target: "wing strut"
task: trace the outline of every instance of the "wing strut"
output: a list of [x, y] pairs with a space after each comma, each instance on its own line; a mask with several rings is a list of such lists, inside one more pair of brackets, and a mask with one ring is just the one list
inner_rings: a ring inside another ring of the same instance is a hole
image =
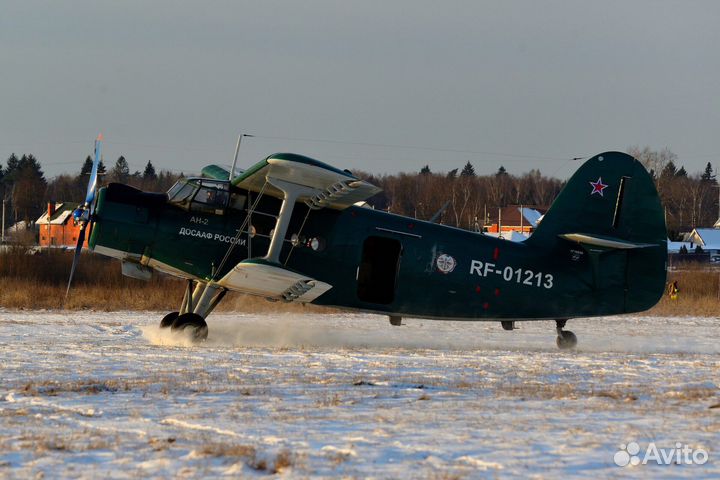
[[296, 201], [299, 197], [304, 195], [309, 196], [314, 194], [315, 189], [271, 177], [267, 177], [267, 182], [282, 191], [284, 195], [283, 201], [273, 233], [268, 251], [264, 258], [266, 260], [273, 263], [279, 263], [279, 257], [288, 228], [289, 224]]
[[[241, 226], [238, 230], [223, 258], [218, 267], [216, 268], [211, 280], [214, 281], [217, 276], [222, 270], [232, 251], [239, 242], [241, 236], [245, 233], [245, 229], [248, 224], [253, 213], [260, 201], [265, 190], [266, 184], [261, 189], [255, 201], [249, 208], [246, 217]], [[248, 240], [248, 244], [250, 244], [250, 240]]]

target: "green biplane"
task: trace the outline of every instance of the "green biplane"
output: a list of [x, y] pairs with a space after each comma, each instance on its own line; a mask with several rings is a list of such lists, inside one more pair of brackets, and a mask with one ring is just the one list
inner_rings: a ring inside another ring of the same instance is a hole
[[623, 152], [605, 152], [586, 161], [570, 179], [532, 235], [524, 242], [512, 242], [477, 233], [380, 211], [363, 202], [381, 190], [349, 172], [297, 154], [277, 153], [241, 172], [213, 165], [203, 169], [201, 177], [180, 179], [166, 194], [144, 192], [116, 182], [95, 190], [96, 167], [92, 173], [86, 201], [73, 214], [82, 227], [73, 267], [74, 271], [86, 230], [90, 225], [89, 249], [121, 260], [123, 274], [149, 280], [154, 269], [187, 280], [187, 289], [177, 311], [167, 314], [159, 325], [176, 331], [188, 329], [198, 341], [208, 336], [207, 318], [229, 290], [286, 302], [303, 302], [387, 315], [392, 325], [400, 325], [402, 317], [499, 322], [505, 330], [513, 330], [517, 321], [555, 320], [559, 348], [573, 348], [578, 341], [573, 333], [564, 329], [567, 319], [639, 312], [654, 306], [663, 294], [666, 279], [667, 237], [663, 211], [652, 178], [638, 161]]

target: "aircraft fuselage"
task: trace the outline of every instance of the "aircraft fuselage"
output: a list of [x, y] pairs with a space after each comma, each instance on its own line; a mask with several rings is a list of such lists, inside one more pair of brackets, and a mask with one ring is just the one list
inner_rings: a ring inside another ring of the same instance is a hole
[[[654, 295], [627, 295], [634, 283], [645, 280], [628, 278], [626, 251], [612, 251], [603, 253], [601, 276], [591, 254], [579, 245], [567, 241], [555, 242], [545, 247], [512, 242], [477, 233], [357, 206], [341, 210], [328, 209], [310, 210], [304, 203], [296, 203], [279, 258], [283, 266], [332, 285], [331, 289], [316, 299], [312, 303], [392, 315], [471, 320], [561, 319], [645, 310], [658, 301]], [[99, 253], [138, 263], [185, 278], [205, 280], [222, 276], [240, 261], [266, 255], [281, 201], [272, 197], [263, 197], [253, 212], [248, 226], [238, 235], [255, 193], [239, 192], [249, 197], [243, 208], [229, 208], [218, 214], [186, 210], [167, 202], [166, 195], [129, 191], [127, 187], [112, 185], [100, 190], [90, 247]], [[224, 264], [223, 259], [237, 235], [238, 240]], [[316, 238], [315, 249], [309, 245]]]

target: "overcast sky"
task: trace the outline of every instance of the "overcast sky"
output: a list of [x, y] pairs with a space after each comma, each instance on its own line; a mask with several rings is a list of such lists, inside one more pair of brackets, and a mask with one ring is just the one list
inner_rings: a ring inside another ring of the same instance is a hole
[[479, 173], [495, 172], [502, 163], [512, 174], [539, 168], [544, 174], [567, 178], [579, 164], [568, 159], [636, 145], [672, 149], [690, 172], [700, 171], [708, 161], [720, 165], [720, 1], [604, 1], [312, 1], [66, 1], [0, 0], [0, 160], [13, 153], [35, 153], [49, 178], [65, 171], [77, 172], [100, 130], [106, 138], [105, 163], [110, 165], [123, 153], [134, 171], [150, 160], [159, 168], [195, 173], [208, 163], [230, 163], [239, 131], [260, 136], [244, 141], [239, 164], [247, 166], [276, 151], [289, 151], [309, 155], [338, 167], [385, 173], [418, 170], [427, 163], [433, 171], [446, 171], [472, 161]]

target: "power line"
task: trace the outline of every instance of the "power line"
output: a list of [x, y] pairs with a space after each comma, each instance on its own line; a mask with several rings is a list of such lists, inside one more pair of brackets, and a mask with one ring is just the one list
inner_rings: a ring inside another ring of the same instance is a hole
[[[538, 160], [558, 161], [579, 160], [588, 157], [567, 157], [478, 150], [472, 150], [415, 145], [380, 143], [346, 140], [339, 140], [323, 138], [293, 137], [265, 135], [254, 135], [255, 138], [265, 140], [278, 140], [298, 142], [331, 144], [338, 145], [350, 145], [394, 149], [473, 155], [481, 155], [505, 158], [509, 161]], [[188, 152], [208, 152], [227, 153], [227, 149], [219, 148], [215, 145], [199, 146], [152, 144], [118, 141], [104, 141], [109, 145], [123, 146], [171, 151]], [[0, 143], [3, 147], [68, 145], [89, 144], [87, 140], [64, 140], [62, 141], [47, 141]], [[687, 160], [718, 157], [718, 154], [700, 154], [696, 155], [683, 155], [680, 160]], [[377, 160], [394, 160], [390, 158], [364, 157], [360, 154], [343, 157], [349, 159], [366, 160], [370, 159]], [[76, 162], [70, 161], [65, 162], [47, 162], [46, 165], [68, 165]], [[343, 158], [337, 155], [336, 158]]]
[[520, 154], [486, 151], [457, 149], [436, 147], [409, 145], [391, 144], [351, 141], [294, 137], [267, 136], [259, 135], [255, 135], [255, 138], [279, 140], [296, 141], [317, 143], [340, 144], [389, 148], [418, 150], [439, 152], [486, 155], [515, 158], [532, 159], [559, 160], [568, 160], [568, 157], [561, 157], [534, 155]]
[[[552, 160], [567, 160], [567, 157], [520, 154], [514, 153], [477, 150], [470, 150], [414, 145], [391, 144], [355, 141], [311, 138], [303, 137], [291, 137], [260, 135], [254, 135], [255, 138], [269, 140], [278, 140], [317, 143], [364, 146], [373, 147], [424, 151], [466, 154], [485, 155], [510, 158]], [[227, 151], [216, 146], [192, 146], [153, 144], [105, 140], [105, 145], [129, 146], [139, 148], [146, 148], [175, 151], [198, 151], [205, 152], [209, 151], [222, 152]], [[87, 144], [87, 141], [40, 141], [35, 142], [0, 143], [3, 146], [62, 145]]]

